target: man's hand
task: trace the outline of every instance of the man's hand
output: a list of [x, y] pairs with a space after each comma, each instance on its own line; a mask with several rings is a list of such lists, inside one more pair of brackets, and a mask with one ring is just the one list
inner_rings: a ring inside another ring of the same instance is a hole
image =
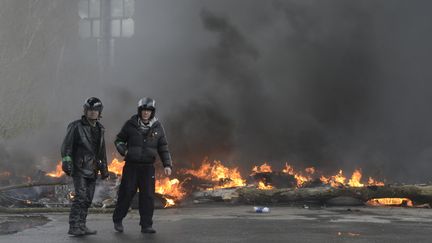
[[104, 180], [108, 178], [109, 177], [109, 173], [108, 169], [107, 164], [106, 162], [102, 162], [100, 159], [98, 162], [97, 160], [97, 166], [101, 176], [101, 179]]
[[164, 170], [165, 175], [170, 176], [172, 172], [172, 169], [169, 167], [165, 167]]
[[101, 170], [101, 180], [104, 180], [108, 178], [109, 177], [109, 173], [103, 172]]
[[64, 173], [68, 176], [71, 176], [72, 170], [73, 168], [72, 161], [68, 160], [62, 160], [62, 169]]
[[117, 144], [116, 142], [116, 146], [117, 150], [121, 156], [125, 157], [128, 151], [127, 148], [126, 144], [122, 142], [118, 142]]

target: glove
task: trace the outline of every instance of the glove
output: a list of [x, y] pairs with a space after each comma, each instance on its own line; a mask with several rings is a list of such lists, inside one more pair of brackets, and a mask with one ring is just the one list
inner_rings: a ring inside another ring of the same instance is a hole
[[109, 173], [105, 171], [101, 171], [100, 174], [101, 172], [101, 179], [104, 180], [108, 178], [109, 177]]
[[73, 165], [71, 160], [69, 159], [65, 159], [65, 157], [62, 161], [62, 169], [64, 173], [68, 176], [71, 176], [73, 168]]
[[101, 179], [104, 180], [108, 178], [109, 176], [109, 174], [106, 163], [104, 163], [101, 161], [99, 161], [98, 164], [98, 170], [100, 171]]

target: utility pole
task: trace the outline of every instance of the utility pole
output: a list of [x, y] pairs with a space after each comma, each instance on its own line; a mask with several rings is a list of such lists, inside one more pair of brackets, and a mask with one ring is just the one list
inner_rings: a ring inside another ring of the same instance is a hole
[[111, 11], [111, 0], [100, 0], [100, 37], [97, 39], [98, 43], [98, 52], [100, 72], [103, 81], [110, 77], [109, 72], [110, 72], [110, 68], [114, 66], [114, 39], [112, 35], [111, 24], [111, 20], [112, 16]]
[[79, 14], [80, 18], [79, 29], [80, 36], [83, 38], [97, 39], [97, 52], [99, 67], [100, 80], [101, 84], [107, 81], [111, 76], [110, 69], [114, 66], [115, 42], [115, 38], [129, 38], [133, 36], [134, 32], [134, 21], [133, 19], [135, 0], [79, 0]]

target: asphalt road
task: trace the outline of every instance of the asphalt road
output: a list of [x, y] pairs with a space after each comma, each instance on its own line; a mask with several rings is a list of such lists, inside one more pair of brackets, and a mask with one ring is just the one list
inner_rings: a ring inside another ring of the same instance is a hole
[[[105, 242], [185, 242], [189, 243], [200, 242], [341, 242], [432, 242], [432, 209], [347, 207], [310, 209], [291, 207], [272, 207], [269, 214], [259, 214], [252, 212], [252, 206], [197, 205], [188, 207], [160, 210], [156, 210], [154, 227], [158, 232], [152, 235], [140, 233], [138, 212], [132, 211], [124, 221], [125, 233], [114, 232], [110, 214], [89, 214], [88, 223], [89, 228], [99, 230], [97, 235], [77, 237], [67, 235], [68, 225], [68, 214], [48, 214], [44, 215], [51, 221], [39, 226], [30, 225], [29, 228], [13, 234], [0, 235], [0, 242], [10, 243], [65, 242]], [[6, 215], [0, 215], [0, 220], [5, 221]]]

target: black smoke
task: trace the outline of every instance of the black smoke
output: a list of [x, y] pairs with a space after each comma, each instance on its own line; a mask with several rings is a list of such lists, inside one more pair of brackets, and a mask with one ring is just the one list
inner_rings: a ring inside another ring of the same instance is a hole
[[12, 167], [17, 170], [33, 167], [52, 168], [58, 159], [58, 151], [67, 124], [81, 115], [83, 101], [90, 96], [100, 96], [105, 103], [104, 118], [110, 155], [114, 152], [112, 141], [123, 123], [136, 112], [136, 103], [143, 95], [156, 98], [159, 117], [165, 125], [176, 165], [184, 167], [205, 157], [227, 161], [247, 172], [255, 164], [267, 161], [279, 169], [286, 161], [300, 167], [313, 166], [333, 173], [339, 168], [347, 170], [362, 168], [367, 175], [408, 182], [424, 182], [429, 180], [432, 141], [431, 90], [432, 18], [428, 11], [432, 5], [427, 1], [351, 1], [344, 0], [257, 1], [135, 1], [135, 33], [132, 39], [115, 39], [115, 64], [110, 71], [110, 79], [102, 80], [98, 72], [96, 42], [89, 39], [79, 39], [77, 35], [77, 1], [5, 1], [1, 3], [0, 47], [1, 59], [0, 133], [5, 148], [0, 151], [1, 169]]

